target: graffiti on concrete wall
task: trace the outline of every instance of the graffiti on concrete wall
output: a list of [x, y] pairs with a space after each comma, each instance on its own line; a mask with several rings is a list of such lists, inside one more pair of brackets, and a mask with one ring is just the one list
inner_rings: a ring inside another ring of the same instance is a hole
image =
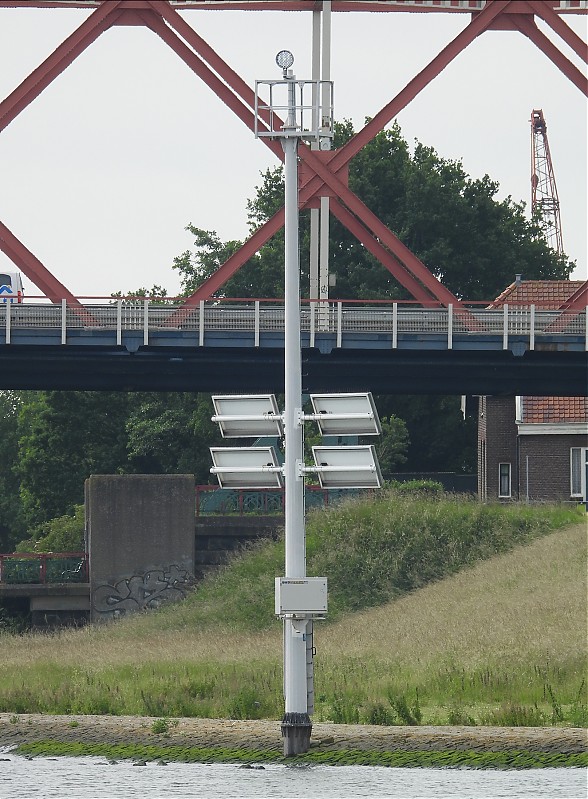
[[174, 601], [184, 599], [188, 591], [195, 581], [193, 576], [187, 571], [174, 564], [161, 570], [153, 570], [137, 574], [119, 581], [114, 584], [101, 584], [93, 591], [92, 604], [94, 611], [106, 617], [118, 618], [129, 613], [156, 608], [165, 602]]

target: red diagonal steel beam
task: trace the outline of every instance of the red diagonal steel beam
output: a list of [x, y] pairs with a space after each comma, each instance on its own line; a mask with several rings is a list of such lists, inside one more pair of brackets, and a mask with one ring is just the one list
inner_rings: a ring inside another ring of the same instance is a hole
[[585, 281], [560, 307], [561, 315], [545, 329], [545, 333], [559, 333], [564, 331], [568, 326], [580, 313], [585, 312], [588, 302], [588, 281]]
[[335, 198], [330, 199], [330, 209], [333, 214], [385, 267], [399, 283], [410, 291], [413, 297], [424, 305], [434, 305], [438, 304], [425, 289], [403, 265], [393, 257], [391, 253], [383, 247], [370, 231], [366, 229], [356, 217], [343, 205]]
[[168, 325], [173, 327], [182, 323], [198, 305], [199, 301], [208, 299], [266, 243], [284, 224], [284, 209], [282, 208], [267, 221], [209, 278], [201, 284], [197, 291], [188, 297], [180, 309], [173, 314], [168, 320]]
[[[198, 75], [236, 115], [252, 132], [255, 128], [254, 114], [251, 109], [247, 107], [203, 61], [198, 54], [193, 52], [165, 23], [159, 13], [155, 11], [141, 12], [139, 14], [144, 23], [155, 33], [186, 63], [188, 67]], [[283, 157], [283, 150], [278, 142], [267, 137], [261, 137], [265, 144], [279, 157]]]
[[[488, 27], [495, 18], [510, 4], [511, 0], [495, 0], [470, 22], [468, 26], [439, 54], [389, 103], [357, 134], [345, 145], [335, 153], [329, 164], [329, 170], [333, 175], [340, 170], [372, 139], [435, 77], [469, 44]], [[209, 297], [223, 285], [248, 258], [239, 259], [237, 252], [231, 259], [221, 266], [214, 276], [203, 283], [190, 299], [195, 302]], [[318, 194], [326, 182], [317, 175], [301, 186], [300, 200], [302, 205], [314, 195]], [[258, 242], [266, 243], [274, 233], [274, 217], [254, 234]], [[299, 151], [301, 158], [308, 162], [312, 169], [324, 166], [313, 155], [309, 147], [301, 147]], [[181, 29], [182, 35], [192, 36], [194, 30], [188, 26], [189, 31]], [[446, 301], [459, 304], [458, 300], [451, 295]], [[193, 40], [191, 45], [195, 47], [200, 44]], [[419, 260], [410, 253], [413, 259]]]
[[[388, 227], [361, 201], [359, 197], [346, 186], [308, 147], [301, 148], [300, 152], [305, 154], [304, 159], [316, 173], [335, 193], [338, 197], [400, 261], [408, 272], [420, 281], [435, 298], [445, 304], [461, 305], [460, 300], [456, 297], [432, 274], [418, 257], [412, 253]], [[307, 198], [304, 190], [301, 194], [302, 203]]]
[[24, 272], [47, 297], [56, 302], [66, 299], [71, 306], [83, 307], [73, 294], [50, 273], [47, 269], [16, 237], [4, 224], [0, 221], [0, 248], [22, 272]]
[[[147, 0], [155, 13], [171, 27], [194, 51], [201, 59], [201, 63], [207, 64], [237, 96], [243, 100], [253, 113], [256, 103], [255, 92], [178, 13], [176, 9], [170, 7], [166, 0]], [[226, 102], [225, 97], [228, 93], [222, 83], [218, 84], [218, 79], [209, 68], [208, 73], [213, 79], [207, 79], [201, 75], [202, 79]], [[283, 161], [283, 152], [281, 147], [277, 142], [268, 140], [263, 137], [267, 146]], [[271, 123], [269, 110], [264, 109], [258, 109], [259, 117], [265, 124], [268, 130]], [[247, 121], [244, 116], [240, 116], [250, 129], [254, 131], [254, 117], [251, 117], [251, 122]], [[215, 84], [222, 86], [221, 92], [214, 88]], [[281, 122], [278, 116], [274, 113], [274, 120]], [[183, 59], [184, 56], [178, 53]]]
[[[402, 285], [412, 291], [413, 296], [425, 306], [438, 306], [439, 302], [426, 294], [424, 287], [417, 283], [414, 287], [409, 286], [409, 281], [414, 281], [412, 274], [406, 271], [402, 272], [403, 265], [392, 256], [367, 229], [363, 227], [337, 199], [331, 198], [330, 207], [333, 213], [364, 245], [396, 278]], [[478, 331], [484, 328], [469, 310], [456, 300], [454, 319], [462, 323], [471, 332]]]
[[538, 29], [535, 23], [523, 16], [513, 15], [512, 20], [515, 26], [535, 44], [538, 48], [542, 50], [559, 69], [586, 95], [588, 95], [588, 79], [573, 63], [569, 61], [553, 43], [553, 42]]
[[[207, 63], [235, 93], [239, 97], [253, 110], [255, 106], [255, 93], [251, 88], [216, 52], [179, 14], [176, 9], [170, 7], [166, 0], [147, 0], [155, 13], [168, 23], [171, 28]], [[269, 127], [270, 123], [270, 116], [269, 111], [260, 109], [260, 117]]]
[[551, 6], [539, 0], [527, 0], [527, 3], [536, 15], [542, 18], [560, 37], [576, 54], [586, 62], [588, 62], [588, 46]]
[[[496, 17], [506, 9], [513, 0], [492, 0], [457, 36], [414, 78], [351, 139], [341, 148], [337, 150], [330, 164], [331, 170], [336, 172], [347, 163], [388, 124], [452, 61], [479, 35], [485, 31]], [[313, 180], [310, 188], [316, 193], [320, 188], [320, 180]]]
[[[149, 0], [150, 6], [197, 52], [246, 103], [253, 109], [255, 105], [255, 93], [251, 88], [182, 17], [174, 8], [170, 7], [166, 0]], [[269, 113], [264, 120], [269, 121]]]
[[[25, 108], [94, 41], [117, 19], [120, 13], [120, 0], [101, 6], [87, 19], [35, 70], [0, 104], [0, 132]], [[54, 302], [65, 298], [70, 306], [77, 310], [83, 307], [74, 296], [11, 232], [5, 225], [0, 222], [0, 248], [30, 280]]]
[[0, 132], [25, 108], [95, 40], [108, 28], [112, 25], [121, 13], [119, 7], [123, 0], [115, 0], [111, 3], [106, 3], [99, 7], [41, 64], [6, 98], [0, 104]]

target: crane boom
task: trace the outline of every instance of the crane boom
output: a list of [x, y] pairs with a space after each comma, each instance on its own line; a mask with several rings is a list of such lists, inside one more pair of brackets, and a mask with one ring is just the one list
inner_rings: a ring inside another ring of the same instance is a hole
[[559, 201], [547, 133], [547, 126], [542, 109], [532, 109], [531, 116], [531, 204], [533, 214], [539, 214], [548, 244], [561, 255], [564, 251], [563, 244]]

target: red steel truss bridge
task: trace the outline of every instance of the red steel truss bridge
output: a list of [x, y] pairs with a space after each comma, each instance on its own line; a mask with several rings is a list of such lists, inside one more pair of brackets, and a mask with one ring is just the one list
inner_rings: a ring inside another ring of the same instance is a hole
[[[329, 197], [330, 211], [423, 307], [460, 307], [461, 303], [366, 205], [348, 186], [346, 177], [349, 161], [390, 122], [474, 40], [488, 31], [515, 31], [535, 45], [583, 94], [588, 95], [587, 76], [537, 27], [540, 18], [582, 61], [587, 62], [587, 45], [566, 22], [566, 15], [588, 13], [588, 0], [331, 0], [328, 10], [337, 13], [434, 13], [469, 15], [467, 26], [446, 46], [344, 146], [334, 151], [317, 151], [301, 143], [300, 208], [315, 208], [322, 197]], [[255, 11], [323, 12], [327, 4], [320, 0], [0, 0], [0, 20], [3, 8], [42, 8], [53, 14], [66, 7], [91, 10], [84, 22], [0, 104], [0, 132], [5, 128], [101, 35], [114, 26], [144, 26], [154, 32], [218, 96], [251, 131], [267, 129], [268, 119], [255, 113], [255, 93], [220, 54], [210, 46], [179, 12], [212, 10]], [[73, 294], [9, 228], [0, 221], [0, 249], [54, 303], [64, 299], [72, 307], [78, 303]], [[184, 303], [188, 309], [213, 296], [223, 284], [282, 227], [284, 219], [283, 208], [263, 225]], [[281, 160], [284, 154], [279, 143], [270, 137], [259, 138]], [[586, 306], [587, 288], [574, 299], [576, 310]]]

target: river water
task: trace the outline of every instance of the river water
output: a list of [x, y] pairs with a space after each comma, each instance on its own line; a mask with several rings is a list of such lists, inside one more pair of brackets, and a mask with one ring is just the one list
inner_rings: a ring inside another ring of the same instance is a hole
[[543, 798], [587, 799], [587, 774], [582, 769], [538, 769], [525, 771], [505, 770], [501, 771], [462, 769], [398, 769], [361, 766], [303, 766], [267, 765], [262, 768], [249, 769], [229, 764], [164, 764], [152, 762], [139, 766], [127, 761], [111, 763], [100, 757], [74, 758], [65, 757], [53, 758], [36, 757], [32, 760], [0, 750], [0, 799], [167, 799], [171, 797], [217, 799], [234, 797], [265, 799], [351, 799], [357, 797], [376, 799], [496, 799], [501, 797], [534, 799]]

